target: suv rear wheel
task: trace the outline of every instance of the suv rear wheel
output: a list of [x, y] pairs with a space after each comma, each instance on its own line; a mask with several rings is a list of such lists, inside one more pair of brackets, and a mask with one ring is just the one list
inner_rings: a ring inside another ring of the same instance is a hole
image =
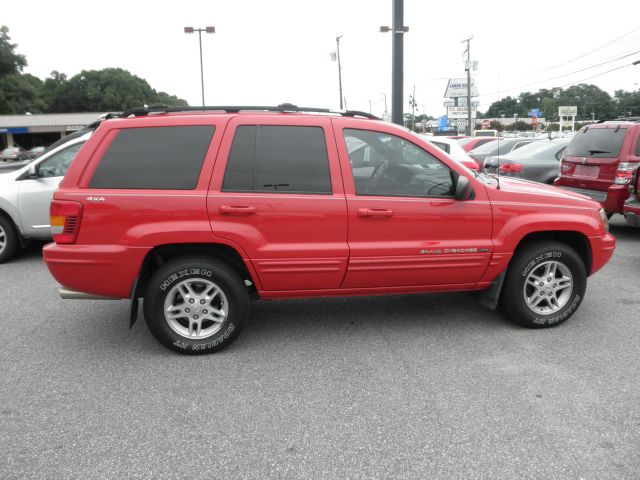
[[17, 232], [12, 222], [4, 216], [0, 214], [0, 264], [5, 262], [14, 256], [19, 246]]
[[502, 298], [504, 310], [513, 321], [523, 326], [531, 328], [541, 328], [559, 325], [569, 318], [578, 308], [584, 296], [586, 288], [586, 269], [581, 259], [573, 249], [559, 242], [546, 242], [542, 244], [532, 244], [524, 247], [516, 253], [510, 265], [505, 281]]
[[235, 339], [244, 327], [249, 311], [249, 296], [243, 281], [237, 273], [226, 264], [218, 260], [205, 257], [183, 257], [169, 262], [161, 267], [152, 277], [148, 285], [144, 301], [144, 316], [149, 329], [159, 342], [175, 351], [186, 354], [202, 354], [214, 352], [227, 346]]

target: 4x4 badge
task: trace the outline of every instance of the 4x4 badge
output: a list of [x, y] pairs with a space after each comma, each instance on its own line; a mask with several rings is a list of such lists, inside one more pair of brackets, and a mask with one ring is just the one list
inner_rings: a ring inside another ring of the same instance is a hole
[[105, 197], [98, 197], [90, 196], [86, 198], [87, 201], [92, 202], [105, 202]]

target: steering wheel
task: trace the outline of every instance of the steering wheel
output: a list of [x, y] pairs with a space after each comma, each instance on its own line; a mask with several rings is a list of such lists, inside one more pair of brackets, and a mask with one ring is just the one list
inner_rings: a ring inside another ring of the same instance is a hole
[[389, 160], [385, 159], [376, 165], [371, 175], [369, 183], [368, 191], [369, 191], [378, 186], [385, 175], [389, 165]]

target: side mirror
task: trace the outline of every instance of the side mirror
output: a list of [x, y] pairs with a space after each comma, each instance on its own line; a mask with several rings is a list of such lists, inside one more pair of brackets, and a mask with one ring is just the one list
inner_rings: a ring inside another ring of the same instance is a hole
[[27, 178], [32, 179], [37, 179], [39, 175], [38, 176], [38, 171], [36, 165], [31, 164], [28, 169], [27, 176]]
[[456, 183], [455, 191], [454, 196], [455, 200], [463, 201], [466, 200], [471, 200], [475, 198], [475, 194], [469, 180], [466, 176], [460, 175]]

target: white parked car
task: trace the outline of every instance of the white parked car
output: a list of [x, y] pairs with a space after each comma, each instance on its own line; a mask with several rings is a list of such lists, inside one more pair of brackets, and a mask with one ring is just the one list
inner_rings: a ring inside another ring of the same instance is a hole
[[475, 171], [479, 171], [479, 164], [474, 159], [470, 157], [457, 140], [440, 136], [428, 136], [420, 134], [419, 136], [430, 143], [445, 151], [451, 157], [468, 168]]
[[51, 237], [51, 230], [49, 222], [49, 208], [53, 194], [79, 150], [92, 134], [92, 130], [56, 146], [31, 163], [14, 170], [0, 173], [0, 263], [7, 261], [15, 255], [20, 247], [24, 247], [30, 239], [47, 239]]

